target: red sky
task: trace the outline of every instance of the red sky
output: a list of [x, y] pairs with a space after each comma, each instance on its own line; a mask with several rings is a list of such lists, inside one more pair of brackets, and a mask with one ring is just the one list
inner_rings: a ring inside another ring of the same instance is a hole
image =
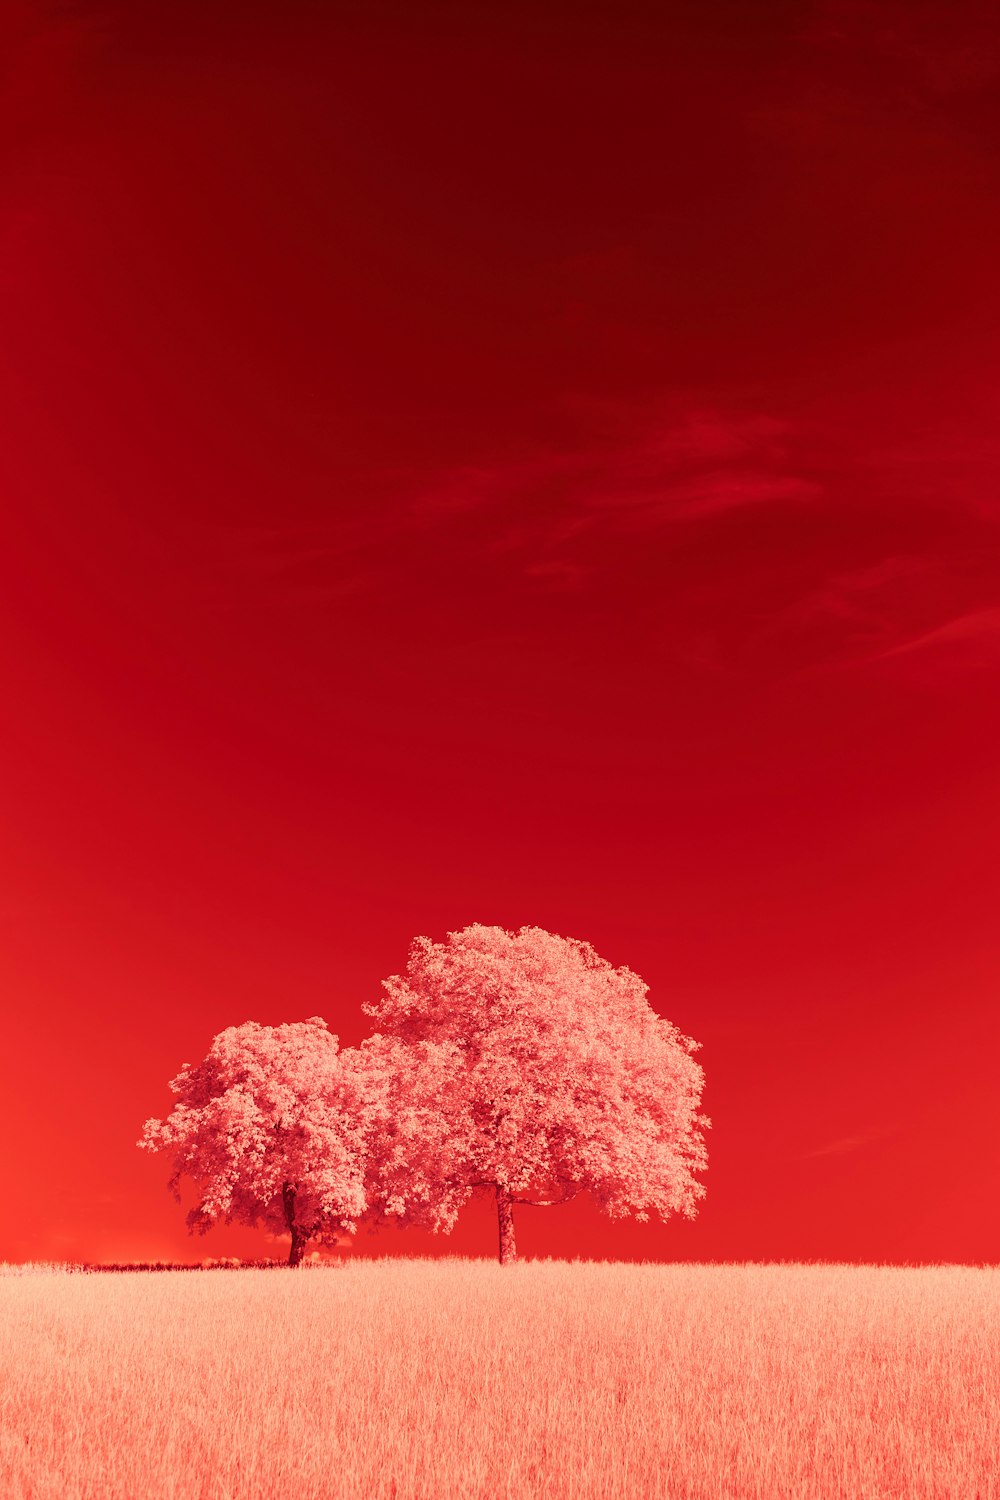
[[[576, 935], [645, 976], [656, 1008], [703, 1043], [711, 1164], [697, 1222], [612, 1226], [586, 1204], [520, 1213], [522, 1253], [627, 1258], [789, 1258], [994, 1261], [1000, 1241], [1000, 1133], [997, 1129], [1000, 659], [1000, 25], [988, 4], [801, 3], [407, 5], [8, 3], [0, 80], [3, 477], [0, 544], [2, 994], [0, 1259], [172, 1257], [279, 1252], [243, 1230], [189, 1241], [162, 1162], [135, 1149], [143, 1119], [169, 1109], [168, 1079], [225, 1025], [325, 1017], [347, 1046], [367, 1033], [361, 1005], [404, 961], [409, 940], [479, 921]], [[362, 1236], [354, 1253], [494, 1254], [495, 1229], [487, 1203], [468, 1208], [453, 1236]]]

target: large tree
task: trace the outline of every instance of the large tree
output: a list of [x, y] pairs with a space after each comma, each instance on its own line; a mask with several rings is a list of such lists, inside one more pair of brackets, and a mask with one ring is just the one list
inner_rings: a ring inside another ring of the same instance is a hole
[[370, 1123], [370, 1106], [363, 1078], [320, 1017], [270, 1028], [251, 1022], [222, 1031], [213, 1041], [202, 1063], [185, 1065], [169, 1086], [179, 1099], [165, 1120], [148, 1120], [139, 1144], [143, 1149], [172, 1153], [174, 1172], [169, 1185], [180, 1202], [179, 1182], [185, 1176], [194, 1180], [200, 1198], [188, 1215], [189, 1230], [204, 1233], [219, 1221], [264, 1227], [291, 1236], [289, 1264], [297, 1267], [310, 1240], [333, 1243], [339, 1231], [352, 1233], [365, 1209], [365, 1142]]
[[[477, 1188], [495, 1193], [501, 1264], [515, 1261], [514, 1206], [552, 1206], [587, 1190], [610, 1218], [693, 1215], [704, 1188], [695, 1175], [707, 1165], [703, 1131], [709, 1122], [698, 1111], [704, 1074], [692, 1055], [698, 1045], [650, 1008], [645, 982], [628, 968], [614, 968], [587, 943], [526, 926], [515, 932], [477, 924], [450, 934], [443, 943], [419, 936], [412, 944], [405, 973], [384, 980], [382, 1000], [363, 1007], [383, 1028], [361, 1048], [382, 1059], [387, 1089], [395, 1089], [395, 1104], [380, 1117], [392, 1122], [396, 1169], [389, 1192], [377, 1185], [380, 1164], [388, 1160], [384, 1134], [373, 1159], [375, 1194], [401, 1222], [451, 1229], [460, 1207]], [[433, 1069], [401, 1061], [429, 1047], [435, 1049]], [[410, 1179], [401, 1168], [409, 1153]]]

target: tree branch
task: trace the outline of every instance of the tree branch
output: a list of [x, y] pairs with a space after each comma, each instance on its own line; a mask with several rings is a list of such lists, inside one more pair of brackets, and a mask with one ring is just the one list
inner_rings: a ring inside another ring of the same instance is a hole
[[513, 1199], [514, 1203], [523, 1206], [557, 1206], [570, 1201], [577, 1196], [581, 1189], [578, 1187], [571, 1192], [558, 1199], [537, 1201], [531, 1200]]
[[578, 1194], [572, 1193], [565, 1197], [559, 1199], [538, 1201], [534, 1200], [513, 1199], [513, 1203], [519, 1206], [536, 1207], [544, 1207], [559, 1206], [572, 1200]]

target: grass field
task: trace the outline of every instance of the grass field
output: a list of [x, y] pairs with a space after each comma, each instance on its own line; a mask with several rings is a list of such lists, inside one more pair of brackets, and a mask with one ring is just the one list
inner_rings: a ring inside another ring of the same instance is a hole
[[539, 1261], [510, 1266], [453, 1260], [356, 1262], [324, 1269], [111, 1275], [9, 1267], [0, 1271], [0, 1491], [4, 1499], [281, 1500], [449, 1500], [453, 1497], [696, 1497], [700, 1500], [836, 1497], [840, 1500], [989, 1500], [1000, 1495], [1000, 1269], [785, 1266], [617, 1265]]

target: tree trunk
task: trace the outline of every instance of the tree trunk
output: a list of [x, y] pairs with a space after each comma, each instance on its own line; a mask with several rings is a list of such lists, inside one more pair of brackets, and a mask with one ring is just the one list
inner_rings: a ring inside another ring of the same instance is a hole
[[516, 1249], [513, 1214], [513, 1200], [509, 1189], [496, 1185], [496, 1198], [498, 1214], [499, 1242], [499, 1261], [501, 1265], [516, 1263]]
[[310, 1235], [295, 1224], [295, 1206], [296, 1190], [294, 1186], [286, 1181], [283, 1185], [282, 1197], [286, 1223], [291, 1234], [291, 1246], [288, 1264], [291, 1268], [298, 1267], [302, 1261], [306, 1244]]

